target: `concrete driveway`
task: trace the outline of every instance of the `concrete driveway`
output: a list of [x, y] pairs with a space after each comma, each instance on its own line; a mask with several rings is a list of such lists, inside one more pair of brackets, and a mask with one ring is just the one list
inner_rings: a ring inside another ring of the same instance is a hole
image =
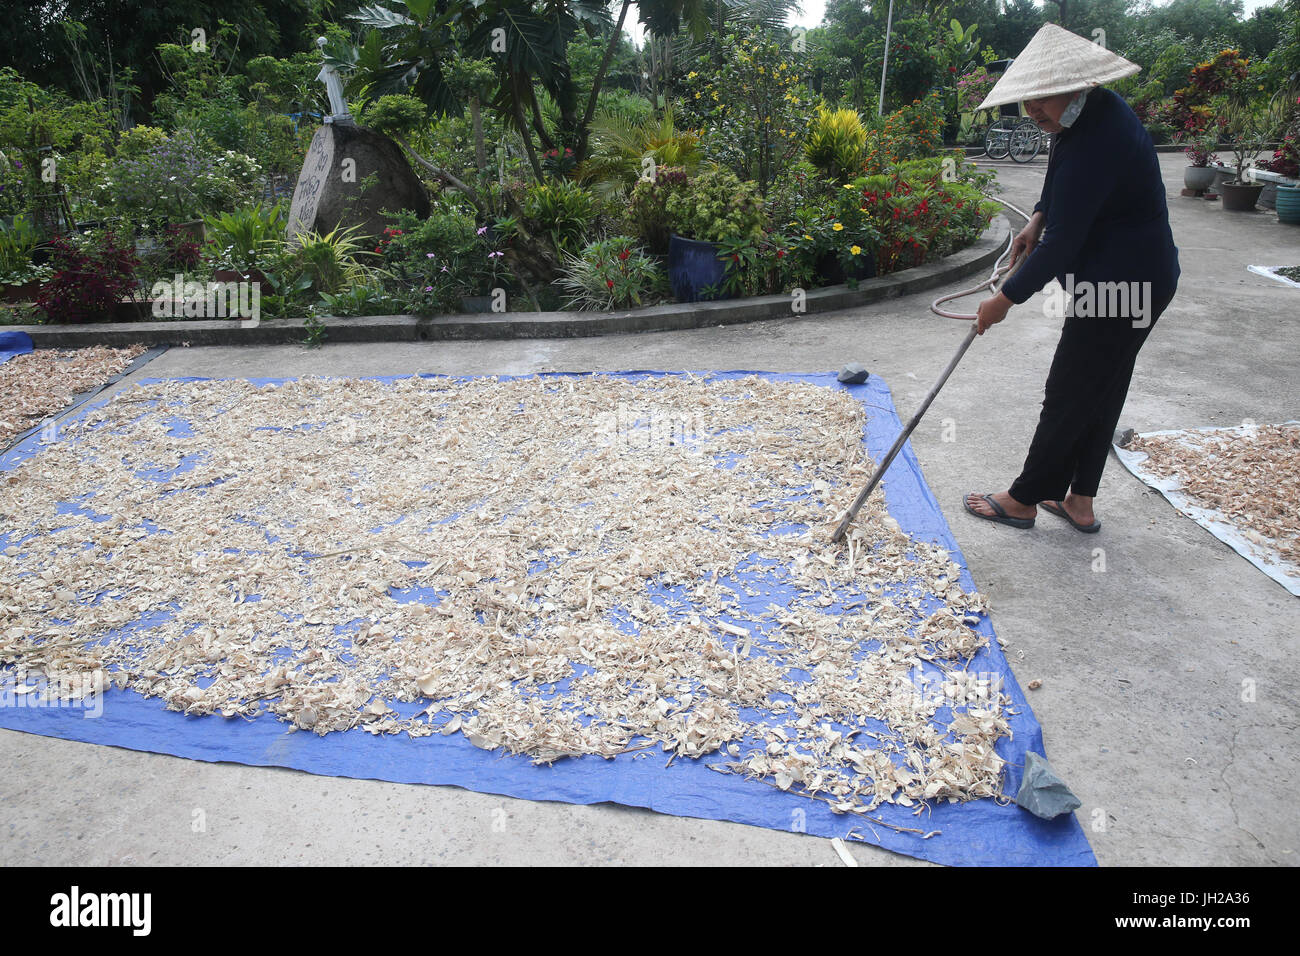
[[[1297, 766], [1297, 600], [1111, 461], [1096, 506], [1105, 526], [1100, 536], [1083, 536], [1047, 515], [1028, 533], [975, 521], [960, 509], [963, 492], [1003, 490], [1018, 471], [1030, 438], [1060, 322], [1031, 300], [974, 345], [912, 440], [928, 481], [947, 514], [978, 584], [993, 602], [993, 619], [1021, 683], [1043, 681], [1030, 696], [1054, 766], [1084, 802], [1078, 814], [1102, 865], [1296, 864], [1300, 857], [1300, 818], [1293, 805]], [[582, 806], [516, 800], [455, 789], [320, 777], [292, 771], [205, 763], [0, 731], [0, 862], [85, 864], [428, 863], [493, 864], [839, 864], [826, 840], [733, 824], [677, 818], [612, 805]], [[929, 314], [923, 297], [841, 313], [695, 331], [593, 339], [354, 346], [174, 349], [142, 370], [142, 376], [375, 375], [422, 371], [466, 374], [574, 370], [743, 368], [801, 372], [824, 371], [856, 358], [889, 383], [905, 420], [954, 350], [966, 327]], [[1300, 418], [1300, 292], [1246, 272], [1247, 264], [1300, 264], [1300, 228], [1279, 225], [1273, 213], [1226, 214], [1220, 204], [1180, 198], [1183, 157], [1170, 153], [1161, 159], [1183, 272], [1180, 290], [1140, 357], [1121, 427], [1149, 430]], [[1041, 188], [1045, 159], [1026, 166], [996, 164], [1008, 198], [1028, 208]], [[862, 845], [851, 849], [862, 865], [918, 865], [909, 858]], [[195, 833], [196, 810], [202, 810], [207, 826]]]

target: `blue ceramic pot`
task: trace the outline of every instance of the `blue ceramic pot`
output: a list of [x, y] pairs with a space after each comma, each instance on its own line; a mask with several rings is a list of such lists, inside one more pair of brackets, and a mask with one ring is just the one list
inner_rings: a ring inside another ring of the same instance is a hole
[[716, 243], [686, 239], [675, 234], [670, 237], [668, 263], [669, 280], [674, 297], [678, 302], [692, 302], [717, 299], [728, 297], [716, 292], [706, 293], [709, 288], [720, 290], [725, 274], [725, 263], [718, 258], [718, 247]]
[[1275, 207], [1280, 223], [1300, 224], [1300, 186], [1289, 186], [1279, 184], [1276, 193]]

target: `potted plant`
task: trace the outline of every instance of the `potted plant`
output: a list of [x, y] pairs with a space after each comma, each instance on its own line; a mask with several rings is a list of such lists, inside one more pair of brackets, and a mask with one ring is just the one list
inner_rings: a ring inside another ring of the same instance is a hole
[[1185, 141], [1186, 145], [1183, 151], [1189, 162], [1184, 172], [1184, 183], [1186, 188], [1200, 192], [1210, 189], [1214, 186], [1216, 174], [1210, 163], [1218, 160], [1214, 150], [1217, 144], [1218, 135], [1217, 126]]
[[47, 265], [38, 265], [33, 262], [33, 253], [37, 246], [39, 237], [35, 228], [24, 214], [16, 215], [11, 224], [0, 223], [0, 301], [13, 302], [24, 302], [34, 300], [42, 283], [53, 275], [53, 270]]
[[715, 168], [701, 173], [689, 181], [686, 187], [673, 190], [665, 200], [665, 211], [672, 229], [669, 247], [668, 278], [677, 301], [692, 302], [725, 297], [720, 291], [725, 283], [726, 265], [720, 254], [720, 242], [748, 239], [756, 243], [762, 239], [766, 220], [764, 205], [755, 183], [741, 181], [735, 174], [724, 168]]
[[1224, 127], [1230, 137], [1235, 169], [1235, 178], [1221, 185], [1224, 208], [1231, 211], [1253, 211], [1264, 186], [1254, 180], [1252, 164], [1257, 154], [1263, 149], [1270, 131], [1274, 125], [1271, 113], [1261, 101], [1257, 93], [1258, 85], [1248, 75], [1235, 77], [1227, 86], [1220, 103]]

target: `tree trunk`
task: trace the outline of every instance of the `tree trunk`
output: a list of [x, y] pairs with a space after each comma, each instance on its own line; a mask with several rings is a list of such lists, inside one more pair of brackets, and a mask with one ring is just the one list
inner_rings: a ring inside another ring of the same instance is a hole
[[536, 153], [532, 139], [531, 131], [524, 116], [520, 89], [519, 76], [512, 74], [510, 80], [513, 94], [512, 98], [513, 117], [538, 184], [544, 181], [544, 174]]
[[435, 165], [415, 151], [403, 137], [396, 136], [392, 138], [423, 168], [443, 184], [460, 192], [468, 199], [482, 217], [486, 218], [488, 213], [476, 191], [463, 182], [453, 174]]
[[472, 95], [469, 99], [469, 108], [471, 119], [475, 151], [475, 162], [480, 175], [486, 174], [487, 168], [487, 161], [479, 97]]
[[632, 0], [623, 0], [619, 16], [611, 37], [593, 81], [593, 85], [581, 123], [578, 142], [575, 151], [575, 161], [580, 163], [586, 158], [590, 129], [603, 81], [618, 45], [629, 8]]

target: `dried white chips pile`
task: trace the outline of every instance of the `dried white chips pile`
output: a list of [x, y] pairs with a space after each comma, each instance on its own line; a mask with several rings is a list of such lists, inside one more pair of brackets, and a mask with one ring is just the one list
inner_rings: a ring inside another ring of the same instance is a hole
[[1169, 435], [1138, 436], [1128, 446], [1130, 450], [1148, 453], [1141, 469], [1162, 478], [1177, 480], [1180, 491], [1201, 507], [1217, 511], [1240, 529], [1243, 536], [1256, 545], [1274, 548], [1285, 563], [1300, 569], [1300, 510], [1295, 506], [1300, 497], [1300, 425], [1284, 424], [1181, 432]]
[[874, 495], [843, 545], [829, 545], [829, 531], [870, 472], [861, 406], [846, 393], [799, 382], [664, 376], [629, 379], [595, 376], [469, 381], [414, 377], [391, 382], [307, 378], [275, 386], [236, 381], [168, 382], [129, 388], [0, 480], [0, 513], [12, 531], [0, 544], [0, 659], [48, 672], [104, 673], [106, 682], [158, 697], [184, 713], [250, 718], [266, 710], [304, 730], [464, 734], [477, 746], [527, 755], [540, 764], [579, 754], [642, 760], [655, 745], [683, 759], [718, 753], [713, 766], [828, 801], [839, 812], [998, 796], [1002, 762], [993, 747], [1009, 730], [1000, 682], [978, 677], [965, 666], [986, 639], [971, 628], [986, 604], [958, 586], [959, 569], [944, 549], [905, 536]]
[[14, 436], [38, 423], [49, 414], [67, 407], [76, 395], [99, 385], [126, 367], [144, 348], [138, 345], [120, 349], [98, 346], [69, 351], [41, 350], [15, 356], [0, 365], [0, 449], [8, 444]]

